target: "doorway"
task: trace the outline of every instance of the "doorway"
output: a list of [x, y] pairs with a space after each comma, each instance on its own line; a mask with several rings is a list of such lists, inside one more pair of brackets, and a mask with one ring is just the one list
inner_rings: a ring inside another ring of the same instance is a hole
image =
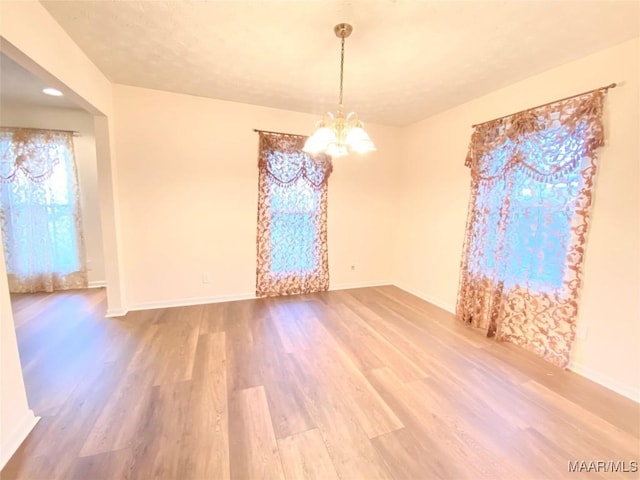
[[[98, 187], [97, 158], [93, 116], [62, 95], [45, 94], [49, 85], [19, 65], [4, 54], [0, 54], [0, 82], [2, 86], [0, 93], [0, 127], [20, 128], [22, 132], [44, 132], [65, 131], [71, 139], [69, 146], [62, 144], [55, 151], [62, 150], [70, 168], [64, 169], [64, 165], [55, 165], [55, 171], [64, 175], [52, 175], [43, 180], [37, 180], [21, 186], [20, 177], [15, 180], [15, 193], [0, 200], [6, 202], [36, 199], [47, 204], [37, 206], [38, 214], [33, 213], [27, 202], [13, 207], [17, 211], [12, 223], [15, 237], [5, 232], [5, 246], [22, 252], [26, 258], [13, 261], [7, 267], [8, 272], [19, 269], [21, 262], [35, 264], [42, 255], [42, 264], [60, 262], [58, 269], [63, 270], [65, 263], [79, 263], [86, 266], [86, 275], [89, 287], [102, 287], [106, 285]], [[32, 220], [40, 216], [46, 211], [48, 216], [41, 222], [40, 235]], [[29, 238], [44, 238], [35, 245], [24, 245]], [[45, 241], [47, 230], [51, 230], [52, 241]], [[67, 212], [69, 205], [77, 207], [79, 212]], [[67, 187], [70, 182], [64, 177], [72, 177], [73, 189]], [[20, 219], [24, 220], [24, 229], [19, 228]], [[78, 225], [70, 225], [77, 215]], [[36, 234], [26, 235], [22, 233], [35, 230]], [[78, 201], [72, 191], [78, 189]], [[60, 221], [54, 221], [53, 216], [61, 216]], [[55, 248], [57, 256], [49, 255]], [[12, 257], [5, 251], [5, 259]], [[50, 202], [55, 202], [56, 209], [51, 206]], [[77, 229], [78, 236], [71, 234]], [[58, 182], [61, 188], [54, 188]], [[45, 253], [39, 249], [49, 249]], [[75, 241], [76, 237], [83, 241]]]

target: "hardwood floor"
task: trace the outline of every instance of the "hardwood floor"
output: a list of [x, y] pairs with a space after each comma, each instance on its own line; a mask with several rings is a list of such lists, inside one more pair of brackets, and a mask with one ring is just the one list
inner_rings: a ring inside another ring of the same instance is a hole
[[[392, 286], [136, 312], [119, 319], [106, 319], [104, 290], [13, 297], [14, 316], [30, 406], [42, 419], [1, 473], [2, 480], [19, 479], [345, 479], [451, 479], [578, 478], [582, 475], [568, 472], [568, 461], [624, 461], [627, 469], [640, 459], [640, 406], [573, 373], [558, 369], [515, 347], [490, 340], [454, 319], [452, 315]], [[587, 473], [588, 478], [638, 478], [638, 473]]]

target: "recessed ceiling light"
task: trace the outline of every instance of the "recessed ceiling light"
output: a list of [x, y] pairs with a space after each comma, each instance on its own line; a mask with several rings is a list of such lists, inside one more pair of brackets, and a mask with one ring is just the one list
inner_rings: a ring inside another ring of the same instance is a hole
[[41, 91], [44, 93], [48, 95], [55, 96], [63, 96], [63, 93], [58, 90], [54, 88], [45, 88]]

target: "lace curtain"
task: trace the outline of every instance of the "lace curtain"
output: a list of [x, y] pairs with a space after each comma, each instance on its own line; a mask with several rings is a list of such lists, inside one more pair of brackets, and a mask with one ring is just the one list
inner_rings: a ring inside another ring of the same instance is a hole
[[87, 287], [87, 278], [79, 203], [79, 193], [71, 132], [45, 130], [0, 128], [0, 219], [10, 292], [23, 293]]
[[327, 181], [332, 170], [331, 159], [326, 156], [311, 157], [302, 151], [306, 137], [291, 135], [259, 132], [259, 175], [256, 296], [275, 296], [327, 291], [329, 284], [327, 242]]
[[471, 193], [461, 269], [461, 280], [456, 311], [464, 321], [487, 331], [487, 335], [522, 346], [561, 368], [568, 365], [575, 335], [578, 301], [596, 168], [596, 150], [604, 144], [602, 117], [604, 92], [596, 91], [586, 95], [552, 104], [478, 126], [473, 133], [466, 164], [471, 170]]

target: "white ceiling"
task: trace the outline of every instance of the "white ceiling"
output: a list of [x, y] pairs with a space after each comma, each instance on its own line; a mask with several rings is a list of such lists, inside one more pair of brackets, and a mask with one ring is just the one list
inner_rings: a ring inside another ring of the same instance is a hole
[[0, 52], [0, 102], [5, 103], [33, 105], [61, 108], [79, 109], [77, 105], [63, 96], [59, 97], [50, 96], [42, 93], [42, 89], [50, 86], [6, 56]]
[[392, 125], [408, 124], [539, 72], [640, 35], [640, 1], [543, 0], [473, 1], [364, 0], [358, 1], [307, 0], [289, 1], [55, 1], [42, 1], [45, 7], [112, 82], [312, 113], [335, 109], [338, 86], [340, 44], [332, 29], [335, 24], [346, 20], [354, 25], [354, 32], [346, 44], [345, 75], [345, 109], [357, 111], [363, 120]]

